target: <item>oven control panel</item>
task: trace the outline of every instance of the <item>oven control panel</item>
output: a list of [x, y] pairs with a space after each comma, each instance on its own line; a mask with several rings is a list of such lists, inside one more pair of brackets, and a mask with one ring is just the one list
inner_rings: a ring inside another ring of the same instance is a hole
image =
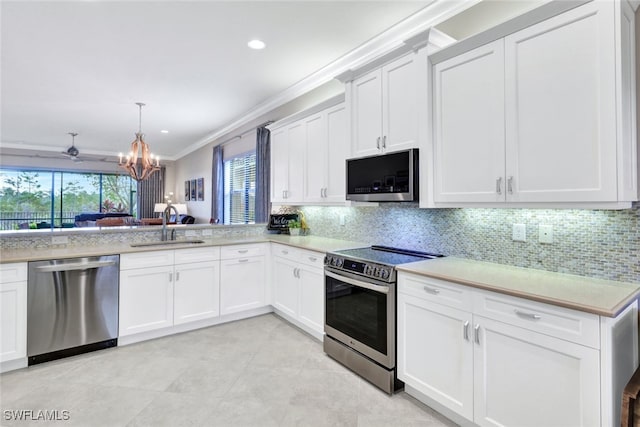
[[391, 282], [394, 280], [394, 268], [390, 266], [375, 263], [366, 261], [360, 261], [342, 257], [334, 254], [328, 254], [325, 258], [325, 265], [342, 270], [353, 272], [361, 275], [379, 280]]

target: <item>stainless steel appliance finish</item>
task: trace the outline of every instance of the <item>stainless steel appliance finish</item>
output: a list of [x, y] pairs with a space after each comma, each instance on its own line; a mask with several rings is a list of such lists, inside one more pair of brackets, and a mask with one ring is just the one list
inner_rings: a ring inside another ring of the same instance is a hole
[[355, 201], [384, 202], [418, 201], [419, 196], [418, 163], [418, 149], [412, 149], [377, 155], [350, 159], [346, 159], [346, 199]]
[[27, 351], [29, 365], [98, 349], [117, 345], [119, 281], [119, 255], [77, 258], [30, 262], [28, 272], [28, 296]]
[[396, 377], [396, 276], [395, 265], [439, 257], [440, 255], [398, 249], [381, 246], [373, 246], [368, 248], [362, 248], [328, 253], [325, 259], [325, 330], [324, 351], [329, 355], [388, 393], [392, 393], [403, 385]]

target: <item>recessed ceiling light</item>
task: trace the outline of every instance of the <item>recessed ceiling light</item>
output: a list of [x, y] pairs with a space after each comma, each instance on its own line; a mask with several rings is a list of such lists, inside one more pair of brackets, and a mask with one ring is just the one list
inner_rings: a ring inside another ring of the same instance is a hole
[[248, 42], [248, 47], [258, 50], [262, 49], [266, 47], [266, 45], [263, 41], [256, 39], [255, 39]]
[[168, 134], [170, 132], [167, 130], [161, 130], [160, 132], [164, 134]]

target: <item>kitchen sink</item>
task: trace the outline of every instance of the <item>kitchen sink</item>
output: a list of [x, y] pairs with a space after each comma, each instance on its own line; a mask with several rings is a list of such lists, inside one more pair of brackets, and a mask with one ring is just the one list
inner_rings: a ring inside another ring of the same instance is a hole
[[130, 244], [131, 247], [139, 247], [160, 246], [184, 245], [196, 244], [200, 244], [204, 243], [204, 240], [168, 240], [166, 241], [158, 241], [154, 242], [136, 243]]

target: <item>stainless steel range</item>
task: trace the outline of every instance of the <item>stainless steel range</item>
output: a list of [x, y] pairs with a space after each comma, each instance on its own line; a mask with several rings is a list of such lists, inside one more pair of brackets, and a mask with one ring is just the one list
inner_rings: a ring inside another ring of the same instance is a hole
[[441, 257], [441, 255], [381, 246], [361, 248], [331, 252], [325, 256], [325, 329], [324, 352], [383, 390], [390, 394], [402, 387], [403, 383], [396, 378], [396, 265]]

